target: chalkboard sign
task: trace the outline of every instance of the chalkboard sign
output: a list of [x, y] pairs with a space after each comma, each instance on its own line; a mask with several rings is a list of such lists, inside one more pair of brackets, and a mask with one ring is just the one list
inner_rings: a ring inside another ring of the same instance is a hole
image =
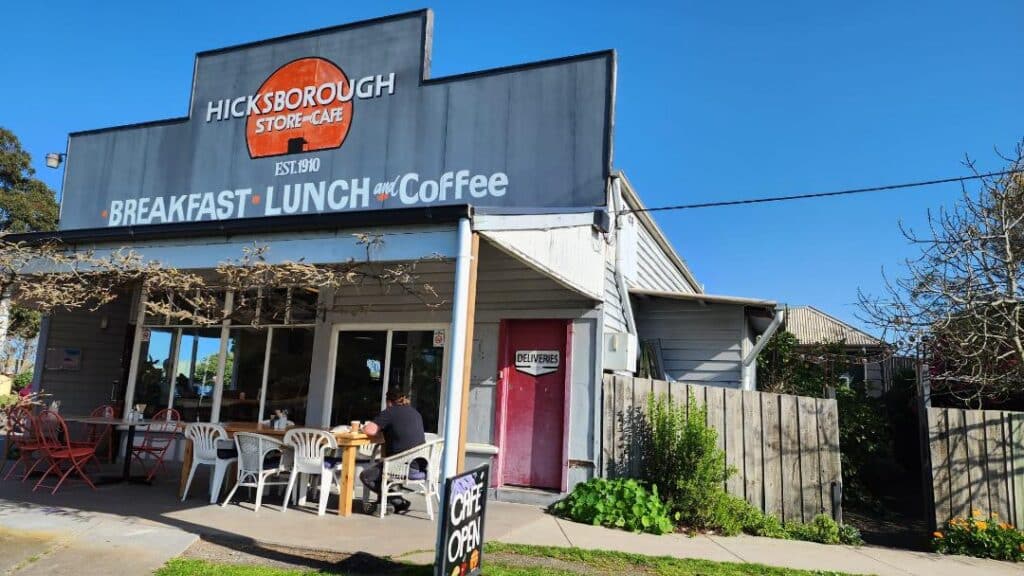
[[442, 509], [443, 519], [443, 532], [435, 562], [436, 576], [476, 576], [482, 574], [482, 564], [484, 520], [489, 482], [489, 465], [485, 465], [448, 479], [445, 484]]

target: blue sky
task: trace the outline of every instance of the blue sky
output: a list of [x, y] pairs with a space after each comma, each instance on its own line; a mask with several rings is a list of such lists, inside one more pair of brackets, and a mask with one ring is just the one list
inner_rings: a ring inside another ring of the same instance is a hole
[[[614, 164], [625, 171], [649, 206], [820, 191], [961, 175], [963, 154], [975, 156], [983, 168], [1000, 168], [992, 147], [1008, 150], [1022, 137], [1021, 115], [1024, 3], [1018, 1], [706, 2], [437, 2], [336, 2], [289, 4], [251, 0], [244, 2], [20, 2], [4, 8], [4, 71], [0, 85], [0, 124], [14, 130], [35, 158], [40, 176], [58, 189], [60, 173], [41, 167], [45, 152], [64, 149], [66, 132], [184, 115], [196, 51], [429, 6], [435, 10], [433, 76], [439, 76], [608, 48], [617, 48], [619, 61]], [[812, 304], [853, 323], [857, 288], [878, 292], [883, 268], [891, 271], [911, 252], [897, 230], [897, 220], [920, 226], [926, 210], [948, 204], [960, 194], [956, 184], [893, 194], [657, 214], [657, 219], [709, 293], [772, 298], [793, 304]]]

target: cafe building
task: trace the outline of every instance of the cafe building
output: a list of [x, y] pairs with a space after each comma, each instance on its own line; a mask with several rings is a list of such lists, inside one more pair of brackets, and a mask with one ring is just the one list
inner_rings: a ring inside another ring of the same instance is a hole
[[[237, 294], [222, 295], [227, 318], [220, 325], [194, 325], [148, 312], [140, 289], [98, 309], [55, 312], [43, 321], [34, 385], [61, 400], [63, 413], [86, 413], [98, 404], [176, 409], [184, 421], [260, 421], [283, 409], [298, 424], [325, 426], [370, 419], [383, 407], [385, 390], [398, 386], [409, 392], [429, 431], [446, 437], [446, 470], [488, 462], [498, 498], [516, 499], [518, 492], [561, 493], [602, 472], [602, 374], [635, 372], [642, 350], [655, 359], [659, 377], [750, 388], [757, 338], [778, 322], [771, 301], [707, 295], [621, 173], [612, 170], [616, 62], [614, 51], [606, 51], [439, 78], [430, 75], [433, 14], [425, 10], [203, 52], [196, 55], [187, 115], [178, 118], [72, 133], [68, 138], [59, 231], [21, 236], [27, 240], [58, 239], [66, 249], [104, 254], [125, 248], [166, 266], [210, 275], [219, 263], [262, 245], [267, 262], [327, 265], [357, 261], [377, 270], [404, 270], [413, 281], [395, 284], [355, 280], [340, 287], [285, 286], [259, 294], [260, 301], [277, 304], [230, 315]], [[140, 97], [127, 81], [107, 97]]]

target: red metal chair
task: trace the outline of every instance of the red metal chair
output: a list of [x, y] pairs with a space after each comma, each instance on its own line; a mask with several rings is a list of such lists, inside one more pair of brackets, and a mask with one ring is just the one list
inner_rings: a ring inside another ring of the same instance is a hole
[[29, 408], [21, 407], [12, 409], [8, 415], [6, 442], [6, 447], [16, 446], [19, 454], [18, 458], [4, 476], [3, 480], [8, 480], [21, 464], [25, 470], [24, 474], [17, 479], [23, 481], [45, 460], [42, 456], [43, 446], [37, 435], [38, 426], [35, 420], [35, 416]]
[[[173, 409], [163, 409], [156, 413], [146, 427], [145, 433], [140, 444], [131, 448], [132, 457], [138, 460], [147, 474], [146, 478], [149, 482], [163, 466], [164, 459], [168, 451], [175, 443], [176, 435], [180, 430], [180, 413]], [[152, 468], [147, 467], [146, 460], [154, 461]]]
[[[72, 442], [73, 447], [93, 447], [98, 455], [100, 446], [105, 440], [107, 444], [107, 453], [106, 458], [108, 463], [113, 461], [113, 449], [112, 426], [107, 424], [86, 424], [86, 436], [85, 440]], [[109, 405], [101, 405], [93, 410], [90, 414], [90, 417], [114, 418], [114, 408]]]
[[[38, 434], [47, 460], [50, 464], [32, 490], [36, 492], [40, 487], [52, 488], [51, 495], [55, 493], [69, 476], [74, 472], [95, 491], [95, 486], [83, 469], [84, 464], [95, 457], [95, 448], [82, 446], [76, 447], [72, 445], [67, 424], [59, 414], [45, 409], [37, 418]], [[52, 486], [43, 483], [51, 473], [61, 475], [56, 484]]]

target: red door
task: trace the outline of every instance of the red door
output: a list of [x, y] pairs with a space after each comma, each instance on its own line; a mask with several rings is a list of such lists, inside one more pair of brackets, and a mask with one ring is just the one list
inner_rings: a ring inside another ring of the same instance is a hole
[[565, 320], [515, 320], [505, 322], [503, 359], [504, 397], [502, 420], [501, 463], [501, 481], [505, 484], [538, 488], [562, 489], [564, 429], [568, 328]]

